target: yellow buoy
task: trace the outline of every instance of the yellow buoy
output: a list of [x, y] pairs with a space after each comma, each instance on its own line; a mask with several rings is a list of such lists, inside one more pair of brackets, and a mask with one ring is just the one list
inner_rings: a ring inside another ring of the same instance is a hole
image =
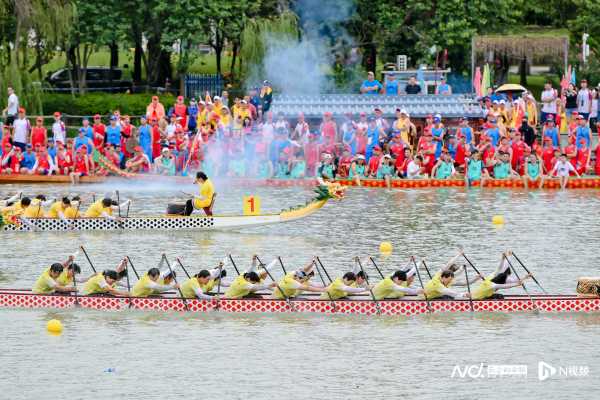
[[501, 215], [494, 215], [492, 219], [492, 223], [495, 225], [500, 225], [504, 224], [504, 217]]
[[391, 243], [389, 242], [383, 242], [380, 244], [380, 248], [379, 248], [381, 253], [391, 253], [393, 249], [393, 247]]
[[47, 322], [47, 328], [48, 332], [52, 333], [57, 334], [61, 333], [63, 329], [62, 323], [58, 320], [56, 319], [52, 319]]

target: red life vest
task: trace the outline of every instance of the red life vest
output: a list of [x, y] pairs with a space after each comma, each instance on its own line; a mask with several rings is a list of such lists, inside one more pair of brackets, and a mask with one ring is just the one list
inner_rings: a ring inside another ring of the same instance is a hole
[[85, 156], [76, 155], [75, 160], [75, 167], [74, 172], [85, 174], [89, 173], [88, 172], [88, 169], [85, 160]]

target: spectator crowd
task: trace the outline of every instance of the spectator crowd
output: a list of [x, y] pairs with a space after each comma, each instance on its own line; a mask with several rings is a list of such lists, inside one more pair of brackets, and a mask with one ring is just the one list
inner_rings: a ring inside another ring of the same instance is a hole
[[[45, 126], [43, 118], [28, 119], [25, 108], [19, 107], [17, 95], [10, 89], [5, 121], [1, 131], [0, 168], [1, 174], [53, 174], [70, 175], [74, 182], [81, 176], [135, 173], [151, 173], [163, 175], [185, 174], [200, 170], [211, 176], [293, 179], [320, 176], [327, 178], [366, 179], [385, 179], [389, 186], [391, 179], [449, 178], [462, 177], [470, 181], [517, 178], [542, 183], [544, 178], [557, 177], [566, 182], [570, 175], [600, 174], [600, 146], [593, 146], [593, 134], [598, 132], [598, 89], [590, 90], [583, 80], [579, 89], [572, 85], [559, 91], [548, 84], [542, 93], [540, 107], [532, 95], [526, 92], [521, 95], [497, 93], [492, 90], [480, 100], [485, 116], [483, 120], [447, 119], [438, 114], [426, 116], [425, 121], [413, 121], [407, 111], [401, 108], [396, 109], [395, 118], [386, 118], [377, 106], [371, 113], [347, 114], [338, 118], [326, 111], [319, 121], [307, 121], [302, 113], [292, 120], [270, 111], [272, 91], [268, 83], [240, 98], [230, 99], [227, 91], [213, 98], [208, 94], [202, 99], [177, 97], [175, 104], [163, 105], [158, 96], [153, 96], [143, 116], [134, 119], [115, 110], [108, 118], [98, 115], [82, 119], [76, 137], [69, 137], [60, 112], [54, 112], [52, 126]], [[376, 86], [370, 75], [363, 85], [365, 95]], [[451, 92], [451, 88], [443, 81], [440, 94]], [[408, 87], [407, 91], [419, 93], [418, 89]]]

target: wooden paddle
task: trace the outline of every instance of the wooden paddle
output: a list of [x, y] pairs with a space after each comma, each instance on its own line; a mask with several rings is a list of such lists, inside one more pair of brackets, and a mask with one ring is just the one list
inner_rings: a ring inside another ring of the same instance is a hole
[[287, 272], [280, 256], [277, 257], [285, 276], [287, 273]]
[[[319, 268], [319, 265], [315, 262], [313, 262], [314, 265], [325, 288], [327, 287], [327, 285]], [[332, 308], [333, 312], [337, 312], [337, 307], [334, 300], [331, 295], [327, 290], [326, 292], [332, 304]]]
[[545, 290], [534, 276], [530, 271], [521, 261], [514, 252], [511, 252], [512, 255], [527, 273], [528, 274], [530, 275], [532, 279], [538, 286], [543, 292], [544, 294], [548, 294], [546, 290]]
[[324, 267], [319, 257], [317, 255], [316, 259], [319, 264], [323, 270], [323, 271], [327, 277], [331, 285], [332, 281], [333, 282], [330, 276], [327, 271]]
[[[125, 265], [126, 277], [127, 287], [129, 295], [130, 296], [131, 296], [131, 292], [130, 279], [128, 269], [128, 261], [129, 257], [127, 256], [125, 260]], [[129, 308], [131, 308], [133, 304], [132, 305], [131, 297], [129, 297]]]
[[[473, 269], [480, 277], [483, 281], [485, 278], [481, 273], [470, 260], [463, 252], [462, 255], [463, 257]], [[461, 251], [462, 253], [462, 249], [461, 247]]]
[[236, 265], [236, 264], [233, 259], [231, 254], [229, 254], [228, 257], [230, 260], [238, 276], [240, 275], [240, 273]]
[[[535, 314], [540, 312], [540, 311], [535, 302], [533, 298], [527, 289], [524, 283], [522, 281], [521, 285], [523, 289], [529, 298], [533, 305]], [[516, 270], [508, 258], [504, 254], [503, 257], [508, 263], [511, 270], [515, 275], [516, 278], [520, 280], [520, 278]]]
[[84, 254], [94, 273], [95, 275], [97, 272], [94, 266], [85, 249], [83, 246], [80, 246], [80, 248]]
[[430, 280], [432, 279], [432, 276], [428, 267], [425, 261], [425, 259], [422, 259], [421, 262], [425, 269], [428, 275]]
[[425, 291], [423, 281], [417, 264], [414, 256], [411, 256], [411, 259], [414, 265], [418, 279], [423, 290], [424, 290], [423, 295], [426, 301], [427, 306], [429, 313], [433, 313], [430, 302]]
[[474, 312], [474, 308], [472, 296], [469, 279], [466, 265], [463, 265], [467, 287], [469, 295], [469, 301], [471, 312]]
[[276, 287], [282, 295], [292, 310], [293, 311], [297, 311], [292, 303], [291, 298], [288, 297], [271, 274], [267, 268], [267, 266], [262, 262], [258, 256], [256, 256], [256, 258], [259, 264], [264, 270], [273, 282], [275, 283]]
[[138, 274], [129, 256], [126, 256], [127, 260], [129, 263], [129, 264], [132, 268], [135, 274], [137, 279], [139, 280], [140, 279]]
[[184, 272], [188, 278], [188, 279], [192, 279], [191, 278], [190, 274], [189, 274], [181, 261], [179, 257], [177, 257], [176, 260], [179, 265]]
[[218, 280], [218, 285], [217, 290], [215, 310], [217, 310], [218, 312], [220, 305], [220, 295], [222, 275], [222, 271], [224, 264], [223, 262], [220, 262], [218, 268], [219, 275]]
[[184, 304], [186, 311], [189, 311], [189, 306], [187, 302], [187, 299], [184, 297], [175, 275], [165, 254], [163, 252], [162, 259], [166, 264], [175, 283], [178, 287], [178, 291]]
[[377, 315], [381, 315], [381, 311], [380, 306], [370, 286], [367, 275], [363, 267], [359, 257], [357, 255], [356, 260], [363, 274], [365, 281], [367, 284], [369, 293], [370, 293], [377, 310]]
[[381, 278], [381, 279], [385, 279], [384, 276], [376, 263], [373, 258], [373, 257], [370, 256], [369, 258], [371, 262], [379, 274]]

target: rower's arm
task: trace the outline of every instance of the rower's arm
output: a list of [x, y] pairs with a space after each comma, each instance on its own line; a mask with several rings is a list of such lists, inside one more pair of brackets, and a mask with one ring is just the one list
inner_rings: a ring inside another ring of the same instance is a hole
[[302, 286], [300, 289], [303, 291], [311, 292], [315, 292], [322, 293], [327, 291], [327, 289], [323, 287], [321, 287], [314, 285], [302, 285]]
[[462, 256], [462, 252], [459, 253], [447, 262], [447, 263], [443, 269], [443, 270], [447, 270], [449, 269], [451, 265], [455, 264], [458, 259]]
[[368, 289], [361, 287], [353, 287], [345, 285], [342, 285], [340, 288], [341, 290], [349, 293], [354, 294], [362, 293], [368, 290]]
[[107, 289], [110, 294], [117, 296], [122, 296], [127, 297], [125, 296], [130, 296], [130, 293], [126, 291], [122, 291], [115, 288], [109, 286]]
[[494, 272], [494, 276], [499, 274], [502, 273], [508, 269], [508, 263], [506, 260], [505, 254], [503, 254], [499, 265]]
[[114, 220], [117, 218], [113, 216], [104, 211], [104, 212], [101, 213], [101, 216], [106, 219], [110, 220]]
[[507, 289], [519, 286], [521, 285], [521, 284], [520, 280], [515, 282], [502, 284], [498, 284], [492, 283], [492, 286], [493, 290], [506, 289]]
[[248, 283], [246, 287], [249, 290], [253, 292], [269, 289], [271, 288], [271, 285], [269, 284], [254, 284]]
[[20, 192], [5, 200], [6, 204], [11, 203], [13, 203], [20, 198], [22, 193]]
[[413, 265], [413, 267], [409, 269], [406, 273], [407, 278], [409, 278], [416, 274], [416, 269]]
[[439, 291], [444, 295], [449, 296], [455, 298], [455, 299], [459, 297], [464, 297], [464, 294], [452, 290], [448, 288], [444, 288]]
[[421, 289], [416, 289], [414, 288], [401, 286], [394, 283], [392, 287], [393, 291], [402, 293], [410, 295], [417, 295], [423, 292], [423, 290]]
[[195, 294], [198, 299], [203, 300], [210, 300], [214, 297], [206, 294], [205, 294], [201, 288], [196, 288], [195, 290]]
[[147, 286], [148, 288], [161, 292], [167, 291], [173, 288], [175, 286], [171, 285], [162, 285], [158, 284], [155, 282], [149, 282]]
[[58, 292], [76, 292], [77, 290], [75, 287], [71, 286], [66, 286], [58, 285], [58, 284], [53, 288]]

